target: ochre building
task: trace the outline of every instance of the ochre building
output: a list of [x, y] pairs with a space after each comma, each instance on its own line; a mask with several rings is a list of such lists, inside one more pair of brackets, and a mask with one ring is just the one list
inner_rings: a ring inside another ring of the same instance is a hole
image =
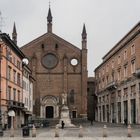
[[67, 103], [70, 110], [70, 114], [71, 118], [82, 117], [86, 117], [87, 111], [86, 112], [87, 102], [87, 43], [87, 37], [86, 30], [84, 24], [82, 35], [82, 50], [66, 41], [52, 32], [52, 20], [51, 9], [49, 8], [47, 20], [47, 33], [35, 39], [27, 44], [21, 48], [22, 52], [27, 56], [30, 62], [29, 65], [32, 71], [34, 79], [35, 77], [34, 88], [34, 95], [33, 99], [34, 107], [34, 113], [37, 117], [46, 118], [59, 118], [60, 114], [60, 110], [64, 100], [63, 99], [67, 99]]
[[0, 33], [0, 72], [1, 76], [0, 83], [0, 101], [2, 117], [2, 126], [3, 128], [7, 128], [7, 127], [11, 128], [12, 120], [11, 115], [10, 117], [9, 113], [12, 109], [15, 113], [13, 120], [13, 126], [14, 128], [21, 127], [21, 124], [24, 124], [24, 115], [25, 115], [23, 99], [22, 84], [22, 76], [23, 78], [22, 69], [22, 60], [25, 56], [21, 51], [16, 44], [17, 40], [16, 41], [16, 36], [17, 36], [16, 32], [15, 23], [14, 25], [12, 39], [10, 38], [8, 34], [4, 33]]
[[98, 121], [104, 122], [133, 124], [135, 123], [140, 124], [140, 23], [139, 23], [128, 32], [114, 47], [103, 57], [103, 61], [101, 65], [98, 66], [95, 70], [95, 74], [97, 82], [97, 86], [96, 93], [98, 96]]

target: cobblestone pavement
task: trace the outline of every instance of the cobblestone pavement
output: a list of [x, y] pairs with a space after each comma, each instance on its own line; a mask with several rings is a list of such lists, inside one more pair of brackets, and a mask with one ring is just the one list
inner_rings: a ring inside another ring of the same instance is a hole
[[[80, 138], [78, 138], [79, 132], [79, 126], [78, 124], [76, 128], [71, 128], [59, 129], [59, 138], [56, 138], [54, 137], [55, 133], [55, 129], [54, 127], [42, 128], [37, 128], [37, 136], [36, 138], [32, 138], [31, 136], [32, 132], [30, 129], [30, 136], [26, 138], [26, 140], [30, 139], [39, 140], [45, 140], [47, 137], [47, 140], [52, 139], [50, 140], [54, 139], [57, 140], [57, 139], [70, 140], [75, 140]], [[83, 138], [81, 139], [93, 140], [104, 139], [102, 138], [103, 130], [103, 125], [104, 127], [105, 123], [95, 123], [95, 121], [91, 127], [90, 123], [86, 123], [82, 124], [83, 128]], [[108, 137], [107, 139], [113, 140], [122, 139], [122, 140], [126, 139], [130, 139], [130, 138], [127, 138], [127, 127], [123, 125], [110, 124], [106, 124], [107, 126], [107, 133]], [[133, 125], [132, 128], [132, 137], [131, 139], [139, 140], [140, 140], [140, 126], [138, 125]], [[14, 131], [15, 136], [13, 139], [17, 140], [24, 139], [22, 136], [22, 129], [19, 129]], [[12, 140], [12, 138], [10, 138], [10, 131], [8, 130], [6, 131], [4, 131], [4, 137], [0, 138], [1, 140], [5, 140], [9, 139]]]

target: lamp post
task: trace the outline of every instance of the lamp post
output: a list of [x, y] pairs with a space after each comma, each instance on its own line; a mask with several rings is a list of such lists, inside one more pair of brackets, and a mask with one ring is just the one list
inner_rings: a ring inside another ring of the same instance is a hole
[[0, 137], [4, 136], [3, 135], [2, 124], [2, 110], [1, 99], [2, 101], [1, 96], [1, 66], [2, 54], [1, 43], [0, 45]]

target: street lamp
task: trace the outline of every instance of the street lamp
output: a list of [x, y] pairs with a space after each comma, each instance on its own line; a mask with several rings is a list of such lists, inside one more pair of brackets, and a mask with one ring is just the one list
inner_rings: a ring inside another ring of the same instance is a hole
[[[0, 137], [4, 136], [3, 135], [2, 122], [2, 112], [1, 99], [1, 67], [2, 53], [2, 47], [0, 43]], [[0, 41], [1, 41], [1, 40], [0, 39]]]

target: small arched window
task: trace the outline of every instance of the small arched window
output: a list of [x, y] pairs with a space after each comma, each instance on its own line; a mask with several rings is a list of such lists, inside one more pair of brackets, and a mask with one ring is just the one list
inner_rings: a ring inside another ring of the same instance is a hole
[[74, 104], [74, 93], [75, 95], [73, 88], [70, 92], [70, 104]]

